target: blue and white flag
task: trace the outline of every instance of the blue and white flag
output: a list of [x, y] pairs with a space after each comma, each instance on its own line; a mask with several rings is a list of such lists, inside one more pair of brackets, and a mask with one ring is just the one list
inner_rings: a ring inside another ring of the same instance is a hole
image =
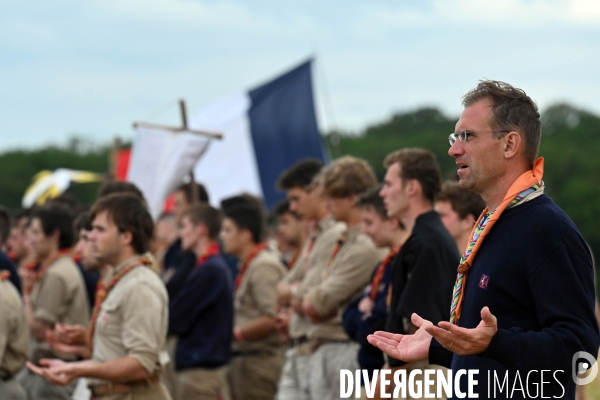
[[280, 174], [299, 160], [309, 157], [326, 160], [317, 124], [314, 105], [311, 68], [312, 59], [265, 84], [247, 92], [239, 93], [224, 99], [191, 116], [189, 123], [189, 128], [222, 133], [225, 139], [212, 141], [204, 155], [195, 166], [194, 171], [195, 180], [204, 184], [208, 190], [212, 203], [216, 205], [224, 198], [244, 192], [250, 193], [263, 198], [268, 208], [272, 207], [277, 200], [283, 198], [284, 194], [276, 190], [275, 185]]
[[156, 127], [137, 126], [127, 179], [140, 187], [147, 201], [153, 217], [157, 218], [162, 212], [164, 203], [169, 194], [178, 187], [193, 169], [195, 181], [205, 184], [212, 203], [218, 206], [222, 199], [245, 192], [263, 198], [268, 208], [285, 195], [275, 189], [275, 184], [280, 174], [299, 160], [309, 157], [325, 160], [322, 141], [318, 130], [314, 106], [311, 69], [312, 59], [292, 70], [261, 86], [247, 92], [238, 93], [216, 102], [190, 117], [187, 125], [193, 130], [221, 133], [225, 137], [221, 140], [211, 140], [206, 137], [189, 132], [175, 133]]

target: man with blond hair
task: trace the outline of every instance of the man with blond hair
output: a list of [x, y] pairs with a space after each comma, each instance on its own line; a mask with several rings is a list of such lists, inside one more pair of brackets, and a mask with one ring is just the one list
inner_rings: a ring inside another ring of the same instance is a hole
[[[337, 221], [332, 217], [322, 193], [322, 176], [323, 164], [319, 159], [304, 159], [293, 165], [280, 176], [277, 186], [286, 192], [290, 205], [290, 211], [296, 213], [306, 222], [313, 225], [296, 262], [277, 286], [279, 304], [282, 309], [280, 323], [284, 326], [288, 320], [287, 330], [289, 337], [288, 347], [276, 398], [278, 400], [309, 400], [310, 364], [310, 357], [312, 346], [308, 339], [310, 324], [302, 311], [302, 298], [297, 295], [298, 289], [310, 271], [318, 270], [326, 266], [341, 234], [346, 228], [345, 224]], [[309, 289], [311, 285], [304, 285], [303, 290]], [[313, 282], [313, 286], [319, 283]]]
[[364, 161], [347, 155], [335, 161], [323, 171], [321, 181], [323, 193], [332, 216], [335, 220], [345, 223], [347, 228], [338, 238], [337, 242], [324, 266], [310, 271], [299, 287], [295, 295], [302, 298], [301, 311], [309, 322], [308, 336], [311, 347], [309, 390], [311, 399], [320, 399], [331, 400], [340, 398], [340, 369], [357, 369], [357, 356], [358, 346], [349, 339], [342, 326], [342, 315], [345, 308], [352, 299], [360, 294], [369, 281], [372, 271], [384, 255], [377, 249], [369, 237], [362, 233], [361, 215], [358, 201], [359, 195], [378, 184], [371, 167]]

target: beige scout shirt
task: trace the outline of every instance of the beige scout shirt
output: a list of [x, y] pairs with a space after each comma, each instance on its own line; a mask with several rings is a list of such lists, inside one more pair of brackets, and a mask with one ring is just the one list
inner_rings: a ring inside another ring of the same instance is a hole
[[[49, 266], [42, 278], [34, 283], [30, 297], [35, 319], [44, 322], [53, 326], [56, 323], [87, 326], [89, 322], [89, 307], [84, 280], [79, 269], [70, 256], [62, 256]], [[31, 348], [31, 361], [36, 363], [42, 358], [60, 358], [66, 360], [74, 360], [75, 356], [55, 352], [46, 341], [38, 342], [33, 338]]]
[[308, 290], [306, 295], [319, 315], [325, 316], [336, 310], [338, 315], [326, 321], [310, 325], [309, 338], [341, 339], [348, 339], [342, 325], [342, 314], [349, 301], [356, 296], [361, 294], [368, 283], [374, 268], [385, 256], [385, 250], [377, 249], [369, 237], [361, 233], [361, 224], [345, 231], [346, 240], [330, 264], [328, 259], [326, 266], [318, 271], [313, 278], [317, 280], [316, 284]]
[[[101, 306], [96, 323], [93, 341], [93, 351], [92, 360], [96, 363], [102, 363], [129, 356], [135, 358], [152, 376], [162, 372], [162, 367], [168, 360], [165, 350], [165, 346], [168, 323], [168, 296], [164, 284], [156, 273], [148, 267], [138, 266], [130, 271], [114, 286]], [[128, 260], [120, 266], [116, 268], [105, 281], [109, 281], [117, 272], [132, 260]], [[91, 384], [103, 383], [102, 381], [89, 379]]]
[[18, 372], [23, 366], [28, 357], [29, 341], [29, 329], [20, 295], [10, 281], [6, 280], [0, 280], [0, 379], [4, 379], [12, 376]]
[[[305, 282], [305, 278], [307, 278], [309, 271], [317, 270], [325, 267], [341, 233], [346, 229], [346, 225], [340, 222], [336, 222], [331, 216], [327, 216], [317, 223], [313, 248], [308, 254], [308, 248], [310, 245], [311, 237], [308, 238], [302, 251], [303, 257], [300, 257], [292, 269], [288, 272], [284, 278], [284, 282], [291, 284], [295, 282], [300, 282], [295, 296], [302, 296], [315, 282]], [[291, 338], [299, 338], [308, 334], [310, 323], [301, 315], [296, 312], [294, 312], [289, 322], [289, 333]]]
[[[283, 277], [286, 269], [271, 250], [263, 250], [249, 263], [239, 287], [234, 294], [234, 326], [241, 327], [262, 316], [269, 315], [277, 318], [277, 302], [276, 285]], [[262, 352], [273, 353], [280, 344], [279, 335], [277, 331], [264, 338], [254, 341], [233, 342], [233, 350], [243, 353], [248, 352]]]

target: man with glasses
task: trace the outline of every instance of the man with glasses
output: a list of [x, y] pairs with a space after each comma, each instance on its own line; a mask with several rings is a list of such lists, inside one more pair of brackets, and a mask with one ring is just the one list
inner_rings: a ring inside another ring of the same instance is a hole
[[[493, 388], [495, 398], [528, 398], [537, 396], [572, 399], [575, 395], [575, 384], [571, 377], [573, 356], [581, 350], [596, 355], [600, 341], [594, 314], [594, 293], [592, 260], [587, 246], [571, 220], [544, 192], [543, 173], [543, 159], [536, 159], [541, 138], [541, 124], [537, 106], [523, 91], [503, 82], [483, 81], [463, 98], [464, 110], [450, 139], [450, 155], [456, 159], [461, 187], [480, 194], [487, 206], [477, 222], [467, 249], [461, 260], [453, 293], [449, 322], [441, 322], [436, 326], [414, 313], [411, 321], [419, 329], [412, 335], [397, 335], [381, 332], [370, 337], [369, 341], [390, 355], [408, 361], [428, 359], [430, 363], [451, 366], [452, 370], [479, 370], [474, 391], [481, 398], [490, 398], [489, 389]], [[467, 380], [465, 376], [453, 391], [460, 397], [467, 392]], [[503, 388], [494, 384], [495, 376], [509, 384]]]

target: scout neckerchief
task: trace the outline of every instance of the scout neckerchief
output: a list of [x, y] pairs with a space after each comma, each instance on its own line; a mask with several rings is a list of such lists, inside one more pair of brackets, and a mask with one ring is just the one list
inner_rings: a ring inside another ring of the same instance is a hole
[[333, 250], [328, 263], [325, 271], [324, 278], [328, 277], [331, 271], [331, 267], [334, 261], [340, 250], [344, 245], [347, 239], [346, 232], [343, 232], [337, 241], [336, 245]]
[[95, 302], [90, 325], [89, 332], [89, 343], [90, 351], [92, 348], [96, 322], [100, 312], [101, 307], [110, 292], [125, 275], [133, 269], [139, 266], [150, 266], [153, 262], [146, 256], [140, 256], [132, 259], [118, 271], [116, 275], [112, 277], [107, 286], [104, 285], [104, 279], [99, 279], [95, 295]]
[[391, 250], [384, 260], [379, 264], [372, 280], [370, 294], [369, 296], [374, 302], [378, 294], [379, 286], [384, 276], [386, 271], [391, 263], [392, 259], [397, 253], [400, 247], [400, 246], [392, 250]]
[[73, 253], [72, 258], [75, 263], [80, 263], [82, 260], [82, 255], [78, 253]]
[[483, 211], [473, 229], [467, 249], [461, 258], [452, 298], [450, 320], [451, 323], [457, 324], [460, 317], [466, 282], [466, 276], [483, 241], [501, 215], [503, 211], [518, 204], [528, 195], [540, 189], [544, 185], [542, 179], [544, 166], [544, 162], [543, 158], [538, 158], [534, 164], [533, 169], [522, 174], [510, 187], [503, 201], [495, 210], [491, 211], [487, 208]]
[[220, 250], [218, 242], [214, 242], [208, 246], [205, 250], [203, 254], [197, 259], [196, 266], [199, 267], [206, 261], [211, 257], [220, 254]]
[[5, 271], [0, 271], [0, 281], [2, 281], [6, 280], [11, 276], [10, 271], [4, 270]]
[[267, 243], [261, 243], [256, 246], [251, 252], [247, 258], [244, 262], [236, 278], [235, 283], [235, 289], [237, 290], [241, 284], [244, 275], [250, 263], [259, 253], [267, 248]]
[[28, 264], [27, 268], [32, 271], [34, 271], [34, 280], [37, 281], [43, 278], [44, 274], [53, 263], [61, 257], [69, 255], [71, 249], [62, 249], [55, 253], [48, 261], [41, 265], [37, 271], [34, 270], [38, 266], [37, 262], [33, 262]]

